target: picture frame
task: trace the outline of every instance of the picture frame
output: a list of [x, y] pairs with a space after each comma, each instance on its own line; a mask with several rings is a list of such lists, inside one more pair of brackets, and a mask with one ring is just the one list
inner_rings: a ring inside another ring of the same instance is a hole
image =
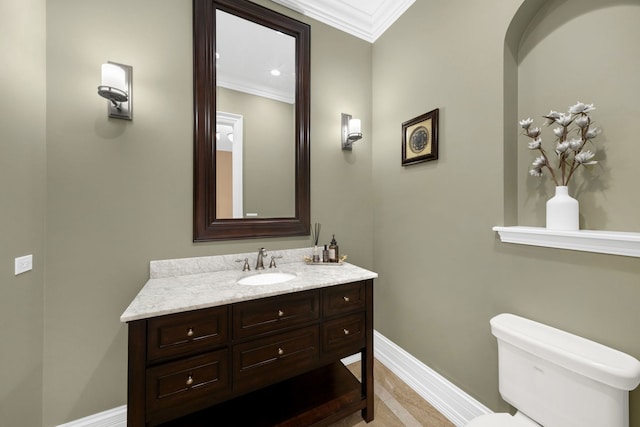
[[402, 124], [402, 166], [406, 166], [438, 159], [438, 130], [439, 108], [433, 110], [407, 121]]

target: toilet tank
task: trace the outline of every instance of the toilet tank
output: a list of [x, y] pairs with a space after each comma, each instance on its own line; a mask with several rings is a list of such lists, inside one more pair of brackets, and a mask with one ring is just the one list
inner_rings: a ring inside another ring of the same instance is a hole
[[504, 313], [491, 319], [491, 329], [498, 342], [499, 380], [499, 391], [504, 400], [526, 415], [545, 427], [629, 427], [628, 391], [635, 389], [640, 381], [640, 362], [631, 356], [600, 344], [555, 328], [514, 315]]

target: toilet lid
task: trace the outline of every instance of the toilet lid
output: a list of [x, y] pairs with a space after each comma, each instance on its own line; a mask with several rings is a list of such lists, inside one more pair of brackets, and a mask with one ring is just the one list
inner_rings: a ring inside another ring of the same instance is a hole
[[495, 413], [491, 414], [483, 415], [472, 420], [466, 427], [529, 427], [536, 426], [537, 424], [525, 421], [521, 418], [516, 418], [507, 413]]

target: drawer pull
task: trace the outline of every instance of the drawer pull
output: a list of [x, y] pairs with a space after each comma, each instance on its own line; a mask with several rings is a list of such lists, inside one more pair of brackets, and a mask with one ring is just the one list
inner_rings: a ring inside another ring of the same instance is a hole
[[190, 337], [191, 337], [194, 335], [194, 331], [193, 328], [189, 328], [187, 332], [187, 336]]
[[284, 350], [282, 348], [278, 348], [278, 355], [282, 356], [284, 354]]
[[343, 297], [343, 298], [345, 302], [349, 302], [350, 300], [350, 298], [346, 296]]
[[347, 329], [343, 329], [345, 335], [349, 335], [350, 333], [351, 332]]
[[278, 310], [278, 315], [279, 317], [283, 317], [284, 316], [284, 312], [282, 310]]
[[189, 375], [187, 381], [186, 380], [186, 385], [188, 385], [188, 386], [192, 385], [194, 381], [191, 375]]

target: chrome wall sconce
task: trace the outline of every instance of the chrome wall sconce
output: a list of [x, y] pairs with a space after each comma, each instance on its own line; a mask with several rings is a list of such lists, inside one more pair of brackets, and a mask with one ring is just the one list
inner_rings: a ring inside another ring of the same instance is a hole
[[361, 123], [361, 119], [353, 119], [351, 115], [342, 113], [341, 117], [342, 135], [342, 150], [351, 151], [353, 143], [354, 142], [362, 138]]
[[132, 120], [132, 67], [127, 65], [120, 64], [112, 62], [102, 64], [102, 77], [101, 84], [98, 88], [98, 94], [108, 100], [108, 116], [114, 118]]

